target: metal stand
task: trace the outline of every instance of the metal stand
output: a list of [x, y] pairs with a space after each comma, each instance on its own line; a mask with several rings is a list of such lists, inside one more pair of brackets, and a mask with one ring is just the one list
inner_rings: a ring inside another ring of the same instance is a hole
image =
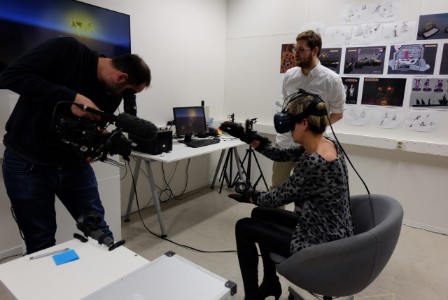
[[[154, 179], [154, 177], [151, 166], [150, 160], [145, 160], [145, 163], [147, 171], [150, 189], [152, 194], [154, 206], [156, 210], [157, 215], [161, 231], [161, 237], [165, 237], [167, 236], [162, 215], [161, 213], [160, 202], [159, 196], [158, 196]], [[132, 206], [132, 203], [134, 199], [135, 192], [133, 188], [131, 188], [130, 194], [129, 198], [127, 211], [124, 220], [125, 222], [129, 222], [130, 218], [130, 214]], [[141, 158], [137, 158], [136, 161], [134, 173], [135, 175], [134, 181], [138, 183], [138, 176], [140, 167], [142, 160]]]
[[[253, 185], [251, 183], [251, 188], [255, 189], [262, 178], [266, 188], [266, 191], [270, 191], [266, 181], [261, 168], [254, 149], [250, 146], [249, 146], [243, 159], [241, 162], [242, 172], [245, 175], [246, 179], [250, 184], [251, 180], [252, 156], [254, 158], [260, 174], [257, 179]], [[233, 182], [232, 187], [236, 182], [239, 178], [243, 179], [240, 174], [237, 174], [237, 175]], [[247, 166], [245, 170], [244, 165], [246, 161], [247, 158]]]
[[[236, 147], [228, 150], [228, 151], [223, 168], [221, 172], [220, 179], [221, 183], [219, 193], [221, 193], [223, 187], [224, 181], [227, 183], [227, 188], [232, 188], [234, 185], [234, 180], [232, 179], [233, 169], [233, 158], [237, 159], [237, 164], [241, 163]], [[227, 173], [227, 168], [229, 168], [229, 173]]]
[[[264, 176], [260, 165], [253, 148], [249, 146], [244, 157], [242, 161], [240, 159], [235, 147], [233, 152], [229, 149], [220, 177], [221, 184], [219, 192], [221, 193], [224, 182], [226, 182], [228, 188], [233, 188], [239, 179], [245, 180], [249, 182], [251, 186], [254, 190], [262, 178], [265, 185], [267, 192], [269, 189], [267, 183]], [[258, 168], [260, 174], [257, 179], [253, 185], [251, 183], [251, 178], [252, 158], [254, 158]], [[236, 174], [235, 178], [232, 179], [233, 169], [233, 160], [234, 156], [236, 160], [239, 173]], [[246, 167], [243, 166], [247, 161]], [[227, 171], [229, 168], [229, 174]]]

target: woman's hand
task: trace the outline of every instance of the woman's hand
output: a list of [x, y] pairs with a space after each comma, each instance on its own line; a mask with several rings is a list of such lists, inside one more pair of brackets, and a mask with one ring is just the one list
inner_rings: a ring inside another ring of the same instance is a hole
[[257, 205], [257, 199], [258, 195], [262, 192], [260, 192], [251, 188], [248, 189], [248, 190], [243, 193], [239, 194], [239, 193], [230, 194], [227, 196], [239, 202], [244, 203], [251, 203]]

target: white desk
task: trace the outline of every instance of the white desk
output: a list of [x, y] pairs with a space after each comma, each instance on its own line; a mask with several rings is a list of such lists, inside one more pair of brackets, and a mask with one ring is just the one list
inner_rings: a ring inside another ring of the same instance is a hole
[[[225, 137], [219, 143], [197, 148], [192, 148], [173, 140], [173, 148], [171, 152], [158, 155], [152, 155], [135, 151], [131, 152], [131, 156], [136, 158], [136, 161], [134, 173], [134, 179], [136, 183], [138, 180], [139, 172], [142, 160], [144, 161], [147, 169], [149, 185], [150, 187], [161, 230], [161, 235], [166, 238], [166, 232], [160, 206], [160, 200], [157, 193], [151, 166], [151, 161], [158, 161], [168, 163], [173, 162], [206, 154], [221, 150], [221, 154], [214, 176], [211, 187], [213, 187], [218, 173], [221, 166], [222, 160], [227, 149], [233, 149], [235, 157], [238, 163], [240, 161], [236, 147], [246, 144], [238, 139]], [[127, 211], [125, 217], [125, 221], [129, 221], [129, 217], [135, 195], [134, 188], [131, 187]]]
[[[0, 281], [6, 286], [16, 299], [23, 300], [69, 300], [82, 299], [131, 273], [149, 264], [148, 260], [140, 256], [123, 246], [110, 251], [93, 240], [83, 244], [77, 240], [71, 240], [66, 242], [17, 259], [0, 265]], [[51, 255], [33, 260], [29, 257], [42, 253], [46, 253], [65, 248], [74, 249], [80, 259], [57, 266]]]

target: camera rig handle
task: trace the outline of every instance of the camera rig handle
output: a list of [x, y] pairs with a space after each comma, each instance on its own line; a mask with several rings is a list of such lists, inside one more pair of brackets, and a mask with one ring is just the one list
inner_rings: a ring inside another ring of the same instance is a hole
[[[109, 251], [113, 250], [120, 246], [125, 244], [125, 241], [123, 240], [116, 242], [110, 237], [105, 234], [104, 231], [99, 228], [100, 219], [98, 215], [94, 214], [89, 214], [85, 215], [80, 215], [76, 224], [78, 229], [82, 231], [85, 237], [90, 237], [95, 240], [101, 245], [107, 246]], [[75, 233], [74, 237], [79, 239], [82, 242], [87, 242], [87, 238], [84, 238], [80, 235]]]

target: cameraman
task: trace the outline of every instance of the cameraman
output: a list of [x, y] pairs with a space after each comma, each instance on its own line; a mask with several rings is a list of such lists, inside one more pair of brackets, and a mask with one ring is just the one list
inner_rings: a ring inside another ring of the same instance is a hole
[[59, 198], [76, 221], [80, 215], [93, 213], [100, 218], [99, 228], [108, 236], [114, 238], [104, 219], [104, 209], [100, 200], [96, 178], [91, 165], [83, 160], [75, 151], [52, 136], [52, 123], [56, 112], [100, 122], [100, 116], [83, 110], [70, 103], [76, 103], [113, 114], [122, 100], [123, 93], [138, 93], [150, 85], [151, 78], [150, 69], [138, 55], [129, 54], [113, 58], [104, 57], [73, 38], [63, 37], [48, 40], [25, 54], [0, 73], [0, 88], [11, 90], [21, 95], [6, 125], [6, 133], [4, 137], [5, 150], [3, 165], [3, 173], [6, 189], [12, 205], [14, 216], [23, 235], [28, 254], [54, 245], [56, 228], [55, 195]]

